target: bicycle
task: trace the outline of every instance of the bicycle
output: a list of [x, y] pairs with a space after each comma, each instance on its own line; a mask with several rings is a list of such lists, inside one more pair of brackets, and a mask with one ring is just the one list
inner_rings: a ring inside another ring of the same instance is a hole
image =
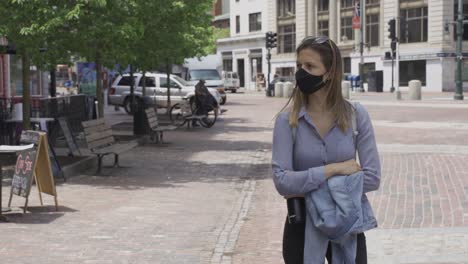
[[197, 108], [194, 98], [184, 98], [184, 103], [177, 103], [171, 107], [170, 112], [170, 120], [175, 126], [180, 127], [187, 123], [189, 127], [194, 120], [200, 122], [201, 126], [208, 128], [212, 127], [215, 123], [217, 119], [218, 115], [218, 108], [210, 104], [206, 104], [202, 106], [203, 110]]

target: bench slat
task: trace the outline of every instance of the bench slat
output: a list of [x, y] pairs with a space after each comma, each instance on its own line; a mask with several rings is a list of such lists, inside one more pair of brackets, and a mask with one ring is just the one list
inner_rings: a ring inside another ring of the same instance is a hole
[[99, 154], [115, 153], [119, 154], [123, 152], [127, 151], [137, 146], [138, 144], [134, 142], [130, 142], [123, 144], [119, 143], [109, 146], [94, 150], [93, 152]]
[[109, 130], [105, 130], [98, 133], [94, 133], [86, 135], [86, 140], [87, 142], [91, 142], [108, 137], [113, 137], [112, 130], [108, 129]]
[[147, 109], [146, 112], [146, 114], [148, 118], [153, 117], [157, 116], [156, 115], [156, 111], [155, 113], [154, 109]]
[[99, 119], [87, 121], [82, 122], [83, 129], [84, 128], [92, 127], [96, 126], [105, 125], [105, 120], [102, 118]]
[[153, 130], [158, 131], [168, 131], [177, 129], [177, 126], [167, 125], [169, 126], [158, 126], [158, 127], [153, 129]]
[[115, 143], [115, 141], [113, 137], [107, 137], [105, 138], [90, 142], [88, 142], [88, 148], [91, 149], [98, 148], [106, 145], [109, 144]]
[[101, 133], [108, 130], [112, 130], [111, 129], [108, 125], [100, 125], [102, 126], [98, 126], [92, 127], [84, 128], [85, 135], [89, 135], [97, 133]]

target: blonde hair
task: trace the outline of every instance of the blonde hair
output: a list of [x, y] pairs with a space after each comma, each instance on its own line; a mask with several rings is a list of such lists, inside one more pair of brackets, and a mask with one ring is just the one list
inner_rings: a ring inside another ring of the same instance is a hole
[[[322, 62], [330, 76], [326, 84], [322, 89], [326, 89], [326, 99], [325, 106], [332, 111], [339, 128], [344, 132], [346, 132], [350, 125], [350, 116], [351, 104], [346, 101], [342, 95], [341, 82], [343, 74], [342, 69], [342, 59], [340, 51], [333, 41], [329, 40], [323, 43], [316, 43], [313, 38], [306, 38], [301, 43], [296, 50], [296, 56], [298, 56], [300, 51], [307, 48], [315, 51], [320, 54]], [[289, 111], [289, 123], [291, 127], [297, 127], [298, 123], [299, 113], [302, 107], [308, 105], [308, 97], [301, 92], [296, 85], [296, 87], [291, 97], [283, 110]]]

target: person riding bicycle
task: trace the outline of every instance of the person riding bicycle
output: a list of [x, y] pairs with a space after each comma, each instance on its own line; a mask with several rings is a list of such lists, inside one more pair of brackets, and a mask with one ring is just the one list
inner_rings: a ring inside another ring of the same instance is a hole
[[219, 107], [217, 100], [214, 97], [209, 91], [205, 85], [205, 80], [201, 80], [196, 84], [195, 89], [195, 99], [197, 110], [199, 110], [201, 114], [205, 114], [213, 109], [215, 109]]
[[[202, 79], [196, 84], [195, 89], [195, 101], [196, 109], [194, 114], [197, 115], [205, 115], [210, 111], [212, 110], [217, 111], [219, 107], [217, 100], [213, 97], [205, 85], [205, 81]], [[197, 126], [196, 121], [197, 120], [193, 120], [193, 126]]]

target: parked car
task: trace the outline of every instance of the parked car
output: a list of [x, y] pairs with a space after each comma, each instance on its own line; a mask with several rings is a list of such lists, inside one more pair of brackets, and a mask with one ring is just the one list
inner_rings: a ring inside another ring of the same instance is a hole
[[224, 82], [224, 86], [225, 90], [229, 90], [233, 93], [236, 93], [237, 91], [240, 87], [240, 80], [238, 74], [235, 72], [224, 72], [223, 77]]
[[[143, 86], [142, 73], [134, 73], [135, 89], [134, 93], [137, 103], [144, 103], [155, 105], [159, 108], [163, 108], [167, 107], [167, 73], [146, 73], [146, 95], [143, 99], [142, 90]], [[129, 74], [124, 74], [117, 77], [111, 86], [108, 98], [108, 103], [111, 105], [124, 107], [125, 111], [130, 114], [131, 112], [131, 104], [130, 89], [131, 79]], [[186, 99], [191, 100], [195, 94], [195, 86], [190, 84], [178, 76], [174, 75], [170, 75], [170, 84], [171, 106], [177, 103], [182, 103]], [[221, 103], [222, 99], [220, 94], [216, 89], [208, 88], [211, 94], [214, 96], [218, 103]]]
[[222, 100], [221, 101], [221, 105], [224, 105], [226, 103], [227, 99], [224, 86], [224, 82], [219, 73], [217, 69], [188, 69], [187, 80], [190, 85], [196, 85], [200, 79], [205, 80], [205, 84], [207, 88], [212, 88], [217, 90], [221, 95]]

